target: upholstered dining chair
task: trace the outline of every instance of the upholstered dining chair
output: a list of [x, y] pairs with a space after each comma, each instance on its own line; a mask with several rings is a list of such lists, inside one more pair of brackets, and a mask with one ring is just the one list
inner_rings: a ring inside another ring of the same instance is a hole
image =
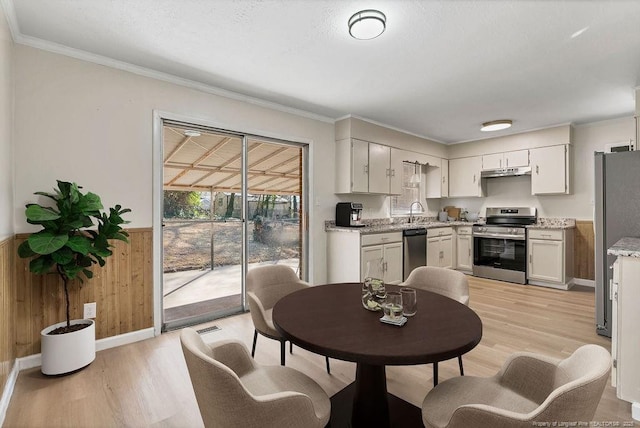
[[[409, 275], [406, 281], [399, 285], [406, 286], [433, 292], [450, 298], [468, 306], [469, 300], [469, 287], [466, 275], [460, 272], [450, 269], [428, 266], [423, 266], [414, 269]], [[435, 387], [438, 383], [438, 364], [436, 361], [433, 365], [433, 381]], [[460, 375], [464, 377], [464, 372], [462, 356], [458, 356]]]
[[539, 426], [552, 426], [561, 422], [586, 422], [592, 420], [608, 379], [611, 367], [611, 356], [605, 348], [590, 343], [579, 348], [568, 358], [561, 360], [531, 353], [517, 353], [508, 358], [499, 372], [492, 377], [484, 378], [469, 376], [448, 379], [428, 392], [422, 406], [422, 415], [425, 428], [472, 428], [476, 427], [511, 428]]
[[[285, 366], [285, 355], [286, 341], [276, 329], [273, 323], [272, 316], [273, 306], [283, 297], [295, 291], [306, 288], [309, 284], [300, 280], [294, 271], [288, 266], [275, 264], [255, 267], [249, 270], [246, 277], [247, 294], [251, 316], [254, 326], [254, 335], [251, 356], [255, 356], [258, 333], [266, 337], [280, 342], [281, 354], [281, 365]], [[330, 373], [329, 357], [325, 357], [327, 373]], [[293, 347], [290, 342], [290, 353]]]
[[181, 333], [180, 340], [192, 385], [205, 427], [241, 428], [254, 427], [323, 427], [329, 422], [331, 406], [329, 397], [317, 383], [303, 373], [291, 368], [279, 366], [260, 366], [252, 359], [243, 343], [229, 340], [207, 345], [193, 328], [184, 328]]

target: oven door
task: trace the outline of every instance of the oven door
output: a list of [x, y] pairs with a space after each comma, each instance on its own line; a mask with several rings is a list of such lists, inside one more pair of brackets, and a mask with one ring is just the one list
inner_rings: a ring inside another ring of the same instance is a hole
[[524, 237], [521, 239], [494, 237], [484, 237], [474, 236], [474, 254], [473, 275], [493, 279], [524, 284], [526, 283], [526, 267], [527, 263], [526, 254], [526, 241]]

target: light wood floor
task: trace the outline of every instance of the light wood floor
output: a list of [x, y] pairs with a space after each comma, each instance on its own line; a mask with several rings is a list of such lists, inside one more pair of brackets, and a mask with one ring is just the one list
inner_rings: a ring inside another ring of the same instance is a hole
[[[179, 332], [172, 332], [153, 339], [99, 352], [95, 361], [83, 371], [64, 377], [46, 378], [35, 369], [20, 373], [5, 421], [5, 427], [49, 427], [132, 426], [200, 427], [202, 423], [179, 344]], [[594, 325], [594, 294], [592, 289], [577, 287], [570, 291], [564, 291], [517, 285], [470, 277], [470, 305], [483, 320], [484, 333], [480, 344], [464, 357], [465, 375], [489, 376], [498, 371], [506, 357], [513, 352], [526, 350], [565, 358], [583, 343], [596, 343], [610, 349], [610, 340], [596, 335]], [[294, 355], [287, 354], [287, 365], [300, 370], [313, 377], [331, 396], [354, 380], [355, 364], [331, 359], [332, 375], [325, 373], [324, 358], [294, 347]], [[416, 405], [420, 405], [425, 395], [432, 387], [432, 366], [387, 367], [388, 388], [390, 392]], [[242, 339], [250, 348], [253, 330], [249, 313], [212, 322], [222, 329], [207, 335], [205, 341], [232, 337]], [[617, 399], [613, 387], [607, 386], [595, 417], [595, 421], [631, 422], [630, 404]], [[279, 364], [279, 344], [275, 341], [259, 337], [256, 358], [260, 364]], [[458, 375], [457, 361], [451, 360], [440, 364], [440, 381]]]

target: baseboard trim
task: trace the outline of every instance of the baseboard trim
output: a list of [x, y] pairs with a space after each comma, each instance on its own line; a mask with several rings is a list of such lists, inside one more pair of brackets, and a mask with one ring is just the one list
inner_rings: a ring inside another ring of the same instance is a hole
[[579, 285], [589, 287], [595, 288], [595, 280], [582, 279], [578, 278], [574, 278], [573, 282], [574, 282], [575, 285]]
[[[153, 327], [105, 338], [96, 341], [96, 351], [99, 351], [121, 346], [132, 343], [133, 343], [155, 337], [154, 329]], [[19, 370], [24, 370], [41, 366], [41, 354], [36, 354], [24, 357], [18, 359], [19, 366]]]
[[15, 361], [3, 389], [2, 396], [0, 399], [0, 426], [3, 426], [6, 415], [11, 397], [16, 383], [19, 371], [19, 365], [17, 361]]
[[102, 339], [96, 341], [96, 351], [99, 351], [120, 346], [137, 342], [155, 337], [154, 327], [148, 328], [106, 338]]

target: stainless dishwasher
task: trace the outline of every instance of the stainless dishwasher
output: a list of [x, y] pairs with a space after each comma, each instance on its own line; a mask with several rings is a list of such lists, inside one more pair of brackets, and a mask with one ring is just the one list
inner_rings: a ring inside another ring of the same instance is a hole
[[427, 235], [426, 228], [417, 228], [413, 229], [407, 229], [403, 231], [403, 280], [406, 280], [412, 270], [417, 267], [422, 266], [426, 266], [426, 251]]

